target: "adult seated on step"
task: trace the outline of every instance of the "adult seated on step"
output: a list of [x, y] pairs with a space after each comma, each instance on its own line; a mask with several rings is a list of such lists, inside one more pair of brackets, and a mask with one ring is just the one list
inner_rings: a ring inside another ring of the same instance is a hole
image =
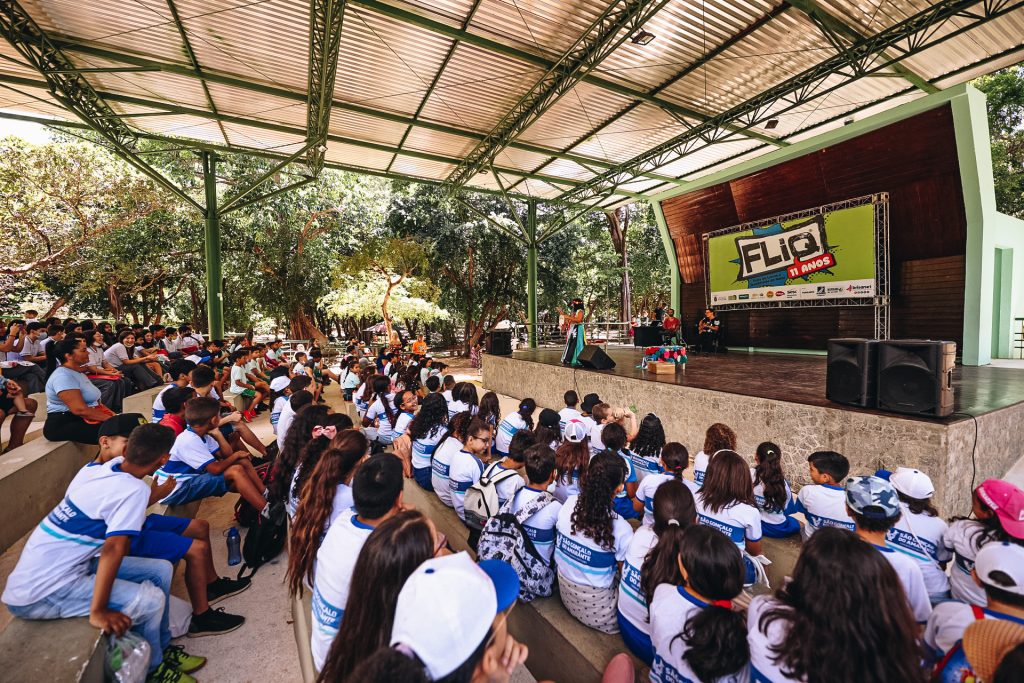
[[35, 415], [37, 404], [35, 400], [25, 396], [19, 384], [15, 381], [0, 376], [0, 428], [8, 416], [12, 417], [9, 442], [3, 452], [7, 452], [19, 447], [24, 443], [25, 434]]
[[98, 425], [115, 413], [100, 402], [100, 390], [88, 380], [84, 372], [88, 359], [85, 339], [82, 335], [72, 334], [56, 344], [54, 351], [60, 364], [46, 382], [47, 416], [43, 429], [44, 436], [51, 441], [73, 441], [85, 444], [98, 444]]

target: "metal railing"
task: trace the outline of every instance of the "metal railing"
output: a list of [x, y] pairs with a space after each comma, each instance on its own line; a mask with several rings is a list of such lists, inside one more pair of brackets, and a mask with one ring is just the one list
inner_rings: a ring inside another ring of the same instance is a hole
[[[584, 337], [589, 341], [595, 341], [610, 345], [632, 346], [633, 342], [630, 332], [630, 322], [604, 321], [602, 322], [584, 322]], [[566, 335], [556, 323], [539, 323], [538, 327], [537, 342], [539, 346], [558, 346], [565, 343]], [[517, 323], [512, 326], [513, 339], [517, 341], [521, 347], [528, 345], [529, 335], [529, 323]]]

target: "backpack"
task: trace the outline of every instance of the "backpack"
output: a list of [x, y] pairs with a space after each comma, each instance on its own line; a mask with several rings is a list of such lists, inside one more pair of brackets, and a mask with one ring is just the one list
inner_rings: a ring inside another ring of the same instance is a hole
[[[238, 525], [242, 527], [249, 528], [258, 522], [261, 511], [256, 509], [243, 498], [239, 497], [234, 507], [234, 517]], [[268, 462], [255, 467], [257, 474], [265, 484], [268, 480], [271, 463]], [[269, 455], [269, 446], [268, 448], [268, 457]]]
[[247, 577], [252, 577], [260, 566], [276, 558], [283, 550], [287, 541], [288, 523], [287, 513], [283, 501], [271, 504], [268, 516], [258, 515], [254, 524], [250, 526], [246, 534], [241, 548], [243, 563], [239, 570], [237, 578], [242, 579], [246, 569], [251, 569]]
[[500, 506], [497, 488], [498, 484], [510, 478], [519, 476], [518, 470], [505, 470], [494, 474], [500, 464], [496, 462], [487, 467], [483, 472], [479, 480], [470, 486], [465, 495], [464, 503], [465, 523], [472, 529], [481, 530], [489, 519], [498, 512]]
[[490, 518], [485, 525], [479, 541], [477, 552], [478, 560], [497, 559], [511, 563], [520, 579], [519, 599], [526, 603], [537, 597], [551, 596], [555, 579], [555, 568], [543, 559], [523, 525], [525, 521], [555, 500], [552, 494], [545, 492], [525, 505], [516, 513], [511, 512], [513, 498], [506, 502], [497, 515]]

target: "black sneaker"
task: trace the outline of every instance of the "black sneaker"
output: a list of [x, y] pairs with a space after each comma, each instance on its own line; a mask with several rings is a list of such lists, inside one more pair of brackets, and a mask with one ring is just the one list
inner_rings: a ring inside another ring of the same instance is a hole
[[226, 577], [219, 577], [207, 585], [207, 595], [208, 603], [211, 605], [242, 592], [249, 588], [251, 584], [251, 578], [246, 578], [235, 580], [230, 579]]
[[191, 638], [224, 634], [235, 630], [245, 623], [245, 617], [226, 613], [222, 607], [217, 609], [209, 609], [201, 615], [193, 615], [187, 636]]

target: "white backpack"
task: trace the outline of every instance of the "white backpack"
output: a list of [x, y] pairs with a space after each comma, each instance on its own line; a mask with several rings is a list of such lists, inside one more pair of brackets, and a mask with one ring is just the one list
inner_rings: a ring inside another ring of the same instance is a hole
[[519, 475], [518, 470], [499, 470], [499, 462], [494, 462], [483, 471], [479, 480], [470, 486], [465, 495], [464, 502], [465, 523], [472, 529], [482, 530], [488, 519], [497, 513], [500, 507], [497, 485], [502, 482]]

